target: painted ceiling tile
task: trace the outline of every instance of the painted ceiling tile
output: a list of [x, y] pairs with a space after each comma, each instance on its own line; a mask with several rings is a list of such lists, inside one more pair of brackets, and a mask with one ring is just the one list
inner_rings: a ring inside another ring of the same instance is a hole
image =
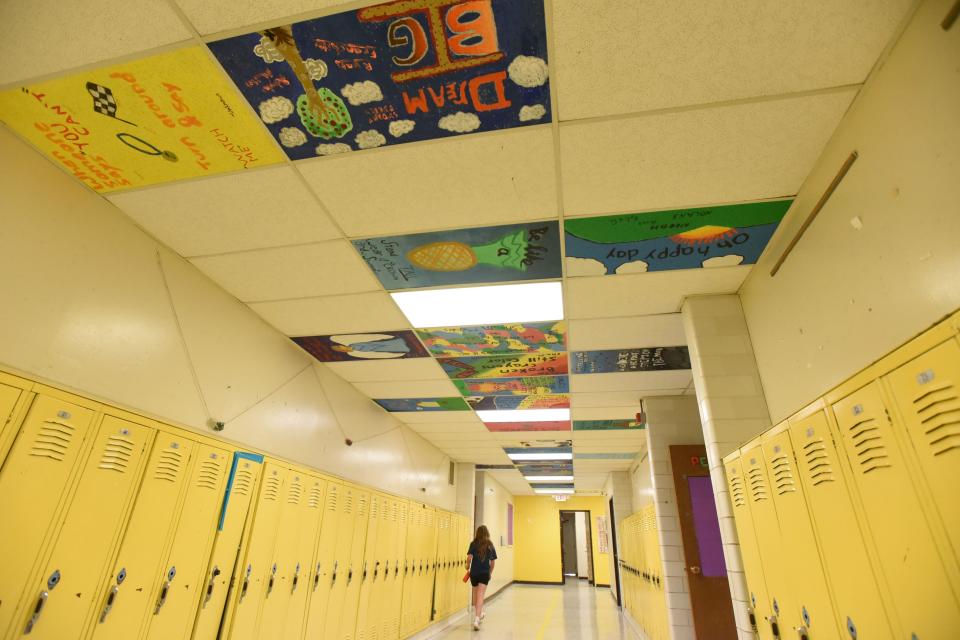
[[538, 409], [570, 408], [569, 394], [557, 394], [555, 395], [503, 396], [468, 396], [464, 399], [474, 411], [493, 410]]
[[629, 419], [608, 419], [604, 420], [573, 420], [573, 430], [578, 431], [601, 430], [637, 430], [646, 428], [645, 423]]
[[441, 3], [434, 0], [403, 0], [336, 14], [214, 42], [208, 45], [266, 125], [294, 160], [376, 147], [549, 122], [550, 108], [544, 11], [542, 0], [477, 0]]
[[492, 396], [564, 394], [569, 392], [569, 381], [567, 376], [532, 376], [520, 378], [503, 378], [457, 379], [453, 381], [458, 390], [465, 396]]
[[465, 229], [358, 240], [353, 241], [354, 246], [386, 289], [390, 290], [449, 285], [557, 278], [561, 277], [559, 226], [558, 222], [534, 222], [523, 224]]
[[577, 460], [631, 460], [636, 456], [638, 452], [613, 453], [575, 453], [573, 457]]
[[416, 331], [431, 354], [437, 356], [475, 356], [514, 353], [537, 353], [564, 352], [566, 343], [566, 322], [560, 321], [462, 327], [432, 328]]
[[568, 373], [568, 358], [566, 353], [556, 353], [554, 354], [528, 354], [447, 358], [437, 359], [443, 369], [452, 379], [517, 377], [559, 375]]
[[377, 399], [373, 401], [389, 412], [447, 411], [466, 411], [470, 409], [462, 398], [452, 397], [446, 398], [411, 398], [389, 399]]
[[568, 276], [589, 276], [755, 264], [792, 202], [788, 200], [782, 200], [667, 211], [570, 219], [565, 222], [565, 236]]
[[98, 193], [208, 175], [280, 162], [283, 156], [257, 120], [250, 116], [232, 87], [202, 48], [192, 47], [0, 92], [0, 118], [73, 176]]
[[571, 353], [571, 373], [580, 374], [637, 372], [684, 370], [692, 368], [687, 346], [677, 346], [675, 347], [657, 347], [610, 350], [580, 351]]
[[331, 362], [357, 360], [373, 360], [427, 357], [428, 353], [412, 331], [395, 331], [364, 334], [343, 334], [337, 335], [295, 337], [291, 339], [321, 362]]
[[491, 432], [522, 432], [545, 431], [571, 431], [571, 421], [542, 421], [540, 422], [512, 422], [490, 423], [484, 423], [487, 429]]

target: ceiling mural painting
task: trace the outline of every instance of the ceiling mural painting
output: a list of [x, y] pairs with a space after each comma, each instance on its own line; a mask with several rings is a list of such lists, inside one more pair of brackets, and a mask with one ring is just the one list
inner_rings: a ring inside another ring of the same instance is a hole
[[293, 341], [321, 362], [354, 361], [428, 357], [429, 354], [413, 332], [404, 330], [367, 334], [348, 334], [338, 335], [293, 337]]
[[391, 145], [550, 122], [551, 117], [543, 0], [402, 0], [286, 25], [210, 43], [210, 49], [290, 157], [294, 160]]
[[646, 423], [631, 419], [608, 419], [604, 420], [573, 420], [573, 431], [579, 431], [610, 430], [637, 430], [646, 428]]
[[579, 351], [571, 353], [571, 372], [577, 374], [686, 370], [692, 368], [687, 346], [676, 346], [674, 347], [657, 347], [585, 351]]
[[375, 399], [374, 402], [389, 412], [449, 411], [469, 411], [470, 408], [463, 398], [455, 397], [447, 397], [445, 398], [410, 398], [388, 399]]
[[570, 399], [568, 394], [555, 394], [557, 395], [503, 396], [468, 396], [464, 399], [474, 411], [498, 410], [570, 408]]
[[249, 114], [235, 90], [203, 49], [194, 47], [23, 86], [0, 93], [0, 119], [89, 188], [102, 193], [278, 163], [284, 158], [259, 121]]
[[357, 240], [352, 241], [354, 246], [386, 289], [393, 290], [424, 287], [558, 278], [562, 276], [559, 225], [557, 221], [452, 230]]
[[570, 393], [568, 376], [531, 376], [519, 378], [489, 378], [454, 380], [454, 384], [461, 393], [466, 396], [538, 395], [559, 394]]
[[564, 222], [567, 276], [591, 276], [755, 264], [793, 200], [778, 200], [753, 203], [631, 214], [569, 219]]
[[568, 374], [568, 357], [566, 353], [556, 353], [554, 354], [528, 354], [484, 356], [457, 358], [439, 358], [438, 361], [445, 373], [453, 379], [548, 376]]
[[494, 432], [524, 432], [547, 431], [571, 431], [571, 425], [570, 421], [543, 421], [539, 422], [502, 422], [498, 423], [488, 422], [484, 424], [489, 431]]
[[470, 356], [493, 355], [512, 353], [538, 353], [563, 352], [566, 348], [566, 322], [519, 323], [462, 327], [433, 328], [416, 331], [431, 354], [437, 356]]

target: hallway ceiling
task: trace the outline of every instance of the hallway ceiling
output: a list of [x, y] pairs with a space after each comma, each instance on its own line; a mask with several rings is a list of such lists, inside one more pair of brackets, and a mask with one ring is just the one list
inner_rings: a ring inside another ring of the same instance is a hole
[[[790, 199], [800, 186], [909, 8], [910, 0], [838, 3], [832, 0], [721, 3], [540, 0], [474, 2], [446, 22], [448, 29], [476, 28], [460, 48], [504, 48], [502, 59], [472, 73], [503, 70], [502, 87], [489, 78], [470, 106], [459, 74], [449, 88], [431, 71], [426, 80], [388, 84], [387, 59], [417, 39], [409, 22], [395, 30], [392, 50], [385, 31], [362, 31], [358, 10], [376, 3], [290, 0], [258, 3], [199, 0], [60, 3], [42, 0], [0, 5], [0, 23], [9, 26], [0, 48], [0, 119], [49, 155], [55, 152], [49, 128], [38, 134], [36, 108], [63, 114], [50, 103], [83, 93], [82, 125], [136, 126], [104, 136], [131, 146], [167, 133], [160, 124], [126, 122], [135, 114], [157, 115], [138, 102], [135, 81], [166, 96], [166, 108], [200, 117], [240, 133], [256, 158], [237, 171], [240, 149], [207, 151], [209, 166], [200, 178], [185, 147], [177, 161], [164, 164], [158, 147], [142, 147], [125, 175], [132, 187], [98, 190], [144, 230], [179, 253], [280, 331], [291, 337], [372, 334], [343, 344], [364, 343], [373, 352], [397, 332], [414, 329], [387, 292], [407, 287], [388, 284], [363, 258], [405, 234], [437, 232], [440, 245], [492, 234], [486, 227], [523, 224], [528, 259], [531, 229], [558, 225], [554, 244], [524, 267], [490, 268], [471, 281], [471, 266], [454, 286], [524, 281], [539, 267], [552, 264], [555, 272], [541, 278], [563, 282], [564, 323], [567, 353], [685, 346], [679, 310], [685, 296], [737, 292], [787, 207], [759, 221], [753, 208], [738, 217], [719, 205]], [[556, 431], [491, 431], [473, 411], [412, 410], [393, 414], [457, 461], [507, 466], [505, 448], [572, 443], [577, 491], [600, 491], [610, 471], [624, 470], [646, 443], [642, 425]], [[635, 420], [644, 396], [694, 394], [690, 367], [621, 365], [625, 372], [569, 374], [572, 421]], [[371, 399], [458, 398], [463, 395], [434, 357], [367, 358], [325, 364]], [[713, 211], [737, 224], [698, 224], [635, 238], [668, 247], [662, 258], [627, 256], [611, 266], [571, 243], [571, 219], [642, 213], [595, 226], [597, 231], [664, 224]], [[307, 138], [292, 112], [298, 59], [319, 88], [343, 76], [355, 81], [321, 98], [352, 112], [354, 131], [340, 138]], [[435, 114], [402, 113], [407, 99], [425, 86]], [[518, 470], [491, 471], [514, 493], [532, 492]], [[706, 246], [714, 252], [713, 262], [691, 264], [682, 257]], [[437, 286], [436, 264], [421, 269], [416, 287]], [[745, 220], [754, 235], [750, 251], [736, 249]], [[415, 1], [445, 11], [454, 2]], [[489, 11], [501, 33], [490, 39]], [[223, 106], [203, 113], [214, 94]], [[114, 105], [102, 90], [113, 82]], [[684, 211], [652, 218], [653, 211]], [[510, 109], [489, 106], [509, 99]]]

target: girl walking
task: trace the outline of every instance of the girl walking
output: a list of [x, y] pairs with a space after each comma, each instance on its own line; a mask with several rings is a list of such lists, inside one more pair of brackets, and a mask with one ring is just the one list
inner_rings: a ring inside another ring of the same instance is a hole
[[480, 628], [480, 624], [485, 615], [483, 609], [485, 592], [491, 578], [497, 556], [496, 551], [491, 541], [487, 527], [482, 525], [477, 528], [475, 537], [467, 552], [467, 565], [472, 586], [472, 603], [474, 607], [474, 617], [473, 627], [476, 631]]

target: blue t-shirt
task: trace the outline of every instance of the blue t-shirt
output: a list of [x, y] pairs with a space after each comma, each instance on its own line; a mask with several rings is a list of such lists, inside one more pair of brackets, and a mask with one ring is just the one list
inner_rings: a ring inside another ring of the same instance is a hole
[[485, 558], [480, 558], [475, 547], [475, 543], [471, 541], [467, 554], [473, 556], [470, 571], [471, 575], [481, 575], [490, 574], [491, 570], [490, 566], [490, 562], [497, 559], [497, 554], [495, 548], [491, 545]]

